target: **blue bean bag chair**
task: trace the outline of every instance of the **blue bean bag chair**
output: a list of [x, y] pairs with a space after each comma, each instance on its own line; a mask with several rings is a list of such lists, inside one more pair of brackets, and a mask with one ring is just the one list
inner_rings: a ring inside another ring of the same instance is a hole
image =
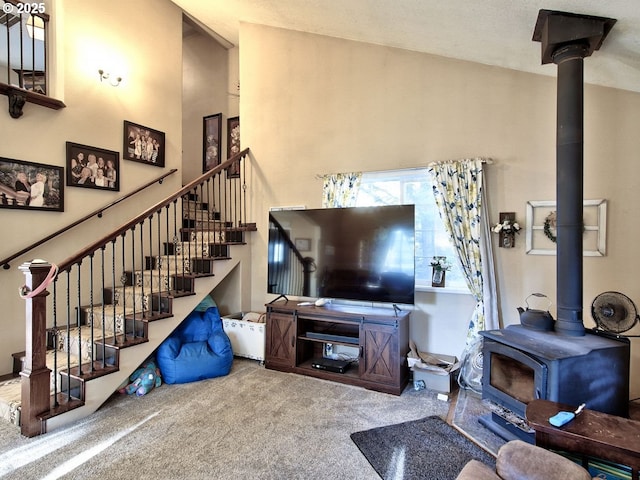
[[185, 319], [156, 350], [156, 359], [164, 382], [168, 384], [187, 383], [227, 375], [230, 371], [233, 360], [233, 353], [231, 343], [223, 328], [223, 324], [217, 307], [211, 297], [207, 297]]

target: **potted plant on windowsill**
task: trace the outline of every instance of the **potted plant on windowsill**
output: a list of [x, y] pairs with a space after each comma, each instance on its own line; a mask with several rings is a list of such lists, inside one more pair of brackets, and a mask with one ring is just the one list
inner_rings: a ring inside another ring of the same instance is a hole
[[445, 285], [446, 271], [450, 270], [451, 264], [447, 260], [445, 256], [434, 256], [431, 262], [432, 270], [432, 287], [444, 287]]

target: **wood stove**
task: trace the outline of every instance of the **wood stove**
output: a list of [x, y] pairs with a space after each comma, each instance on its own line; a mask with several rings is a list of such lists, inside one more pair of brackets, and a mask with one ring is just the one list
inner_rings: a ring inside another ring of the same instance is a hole
[[520, 438], [533, 443], [533, 436], [523, 419], [527, 403], [537, 398], [575, 405], [586, 403], [587, 408], [622, 416], [628, 416], [630, 346], [628, 340], [609, 337], [584, 328], [582, 314], [583, 264], [582, 238], [583, 218], [583, 60], [599, 48], [616, 21], [612, 19], [546, 10], [540, 10], [532, 39], [542, 43], [542, 63], [555, 63], [558, 67], [557, 92], [556, 181], [557, 225], [557, 318], [554, 331], [542, 332], [515, 325], [503, 329], [483, 332], [483, 397], [497, 408], [480, 422], [506, 439]]
[[502, 437], [509, 440], [517, 438], [533, 443], [533, 435], [523, 420], [527, 404], [534, 399], [543, 399], [574, 405], [585, 403], [589, 409], [621, 416], [628, 416], [630, 343], [627, 339], [618, 339], [590, 332], [581, 337], [569, 337], [553, 332], [531, 330], [521, 325], [513, 325], [504, 329], [481, 332], [483, 339], [483, 399], [491, 403], [493, 412], [479, 419], [481, 423]]

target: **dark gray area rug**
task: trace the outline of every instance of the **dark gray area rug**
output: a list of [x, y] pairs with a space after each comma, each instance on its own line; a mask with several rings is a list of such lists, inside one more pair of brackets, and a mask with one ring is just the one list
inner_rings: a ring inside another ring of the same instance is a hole
[[474, 458], [494, 468], [496, 459], [490, 454], [465, 437], [439, 417], [431, 416], [423, 419], [352, 433], [350, 437], [383, 480], [408, 480], [419, 479], [442, 480], [454, 480], [467, 462]]

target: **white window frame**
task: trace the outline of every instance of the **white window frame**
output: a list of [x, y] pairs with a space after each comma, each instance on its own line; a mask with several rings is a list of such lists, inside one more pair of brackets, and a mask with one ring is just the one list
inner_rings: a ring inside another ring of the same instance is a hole
[[[416, 291], [469, 294], [463, 274], [447, 233], [442, 222], [433, 220], [433, 211], [438, 212], [432, 192], [431, 177], [426, 168], [367, 172], [363, 173], [357, 199], [356, 206], [367, 206], [401, 204], [414, 204], [416, 209]], [[446, 256], [452, 265], [452, 269], [448, 272], [447, 281], [444, 287], [432, 287], [430, 282], [431, 274], [430, 260], [434, 256]], [[418, 187], [420, 194], [411, 196], [408, 192], [416, 183], [423, 184]], [[431, 210], [431, 217], [420, 217], [425, 208]], [[389, 191], [383, 187], [389, 181]], [[383, 188], [371, 188], [375, 184]], [[425, 220], [432, 218], [431, 223]]]

